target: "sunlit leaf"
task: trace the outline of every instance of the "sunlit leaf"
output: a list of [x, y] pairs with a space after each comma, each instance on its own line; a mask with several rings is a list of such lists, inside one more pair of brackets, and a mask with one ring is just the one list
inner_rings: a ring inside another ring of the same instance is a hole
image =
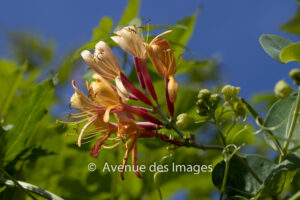
[[268, 55], [269, 55], [274, 59], [279, 62], [282, 63], [281, 59], [280, 58], [280, 53], [282, 49], [289, 45], [293, 44], [293, 42], [283, 37], [275, 35], [269, 34], [264, 34], [260, 36], [259, 41], [261, 45]]
[[55, 44], [51, 41], [46, 41], [39, 36], [31, 34], [24, 32], [11, 32], [7, 35], [9, 42], [10, 40], [10, 47], [14, 53], [15, 54], [13, 56], [17, 59], [19, 63], [24, 63], [26, 60], [28, 63], [28, 69], [31, 70], [40, 67], [45, 67], [49, 65], [52, 60], [53, 57]]
[[293, 61], [300, 62], [300, 43], [295, 43], [293, 44], [292, 44], [288, 46], [287, 46], [283, 49], [282, 50], [280, 54], [280, 58], [283, 63], [287, 63]]
[[[281, 26], [281, 29], [288, 32], [293, 34], [300, 35], [300, 9], [299, 5], [296, 13], [288, 22], [287, 22]], [[298, 0], [297, 0], [298, 2], [300, 1]]]
[[169, 39], [174, 47], [175, 52], [175, 58], [178, 58], [184, 52], [185, 48], [186, 45], [193, 33], [195, 26], [196, 21], [199, 13], [200, 13], [200, 9], [198, 9], [195, 13], [188, 17], [183, 19], [176, 23], [178, 27], [179, 24], [181, 28], [175, 27], [173, 27], [172, 32], [166, 35], [164, 36]]
[[[226, 133], [230, 130], [226, 138], [227, 143], [230, 144], [241, 144], [243, 143], [248, 144], [252, 144], [254, 141], [254, 135], [253, 133], [254, 131], [251, 125], [249, 124], [238, 124], [232, 128], [231, 125], [232, 127], [231, 123], [228, 127], [224, 128], [224, 132]], [[230, 129], [231, 128], [233, 129]]]
[[14, 128], [7, 132], [4, 137], [4, 149], [6, 157], [5, 156], [6, 161], [10, 161], [20, 152], [25, 148], [26, 141], [31, 137], [38, 125], [41, 120], [46, 114], [50, 103], [49, 99], [53, 99], [52, 98], [54, 90], [54, 86], [52, 80], [48, 80], [39, 85], [31, 92], [30, 97], [26, 98], [22, 103], [22, 109], [16, 115], [16, 119], [14, 122]]
[[131, 20], [138, 17], [139, 14], [140, 0], [128, 0], [128, 3], [126, 8], [124, 12], [121, 17], [120, 21], [119, 21], [117, 26], [125, 25], [129, 24]]

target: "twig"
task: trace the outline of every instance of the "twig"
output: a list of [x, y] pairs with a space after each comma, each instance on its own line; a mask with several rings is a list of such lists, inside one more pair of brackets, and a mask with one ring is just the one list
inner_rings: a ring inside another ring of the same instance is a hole
[[213, 114], [212, 117], [215, 122], [216, 128], [219, 135], [224, 146], [228, 145], [226, 143], [226, 139], [222, 132], [221, 133], [220, 128], [218, 118], [216, 118]]
[[[262, 125], [264, 125], [264, 121], [258, 114], [255, 110], [245, 99], [241, 98], [241, 100], [246, 106], [252, 117], [257, 121], [259, 126]], [[275, 142], [275, 145], [280, 155], [283, 155], [283, 151], [281, 146], [279, 142], [276, 138], [272, 132], [273, 131], [267, 130], [265, 130], [272, 138]]]
[[226, 185], [228, 173], [229, 167], [230, 159], [226, 160], [224, 160], [225, 162], [225, 170], [223, 179], [222, 184], [221, 190], [221, 194], [219, 199], [222, 200], [223, 198], [224, 193]]
[[157, 134], [156, 138], [157, 137], [165, 142], [172, 144], [178, 147], [188, 147], [186, 148], [192, 147], [204, 150], [222, 150], [225, 148], [222, 146], [216, 145], [212, 145], [200, 144], [193, 142], [189, 140], [182, 141], [165, 134]]
[[285, 156], [287, 152], [289, 144], [290, 144], [290, 139], [292, 138], [297, 122], [299, 114], [300, 104], [300, 86], [298, 89], [298, 93], [296, 103], [295, 111], [294, 111], [292, 120], [291, 125], [289, 131], [287, 135], [287, 139], [288, 139], [285, 143], [283, 150], [283, 156]]

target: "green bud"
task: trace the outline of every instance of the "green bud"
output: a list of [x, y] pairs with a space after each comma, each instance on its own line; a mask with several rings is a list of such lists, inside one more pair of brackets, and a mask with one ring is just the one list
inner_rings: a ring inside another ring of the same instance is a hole
[[222, 90], [222, 93], [224, 97], [225, 101], [230, 101], [230, 99], [235, 100], [237, 99], [237, 96], [240, 91], [240, 87], [236, 87], [229, 85], [225, 85]]
[[216, 93], [211, 95], [209, 100], [211, 105], [211, 108], [216, 109], [218, 105], [221, 100], [221, 98], [219, 94]]
[[177, 116], [177, 118], [176, 125], [181, 129], [185, 129], [195, 121], [187, 115], [189, 114], [183, 113]]
[[279, 80], [281, 81], [278, 81], [274, 89], [274, 92], [277, 97], [283, 99], [288, 97], [292, 91], [292, 88], [283, 80]]
[[289, 74], [290, 77], [294, 80], [294, 84], [299, 85], [300, 85], [300, 69], [292, 69]]
[[201, 116], [208, 116], [209, 113], [208, 109], [204, 108], [198, 108], [197, 110], [197, 114]]
[[207, 89], [201, 89], [198, 94], [198, 99], [205, 99], [205, 100], [209, 99], [209, 98], [211, 94], [211, 92]]
[[247, 112], [245, 106], [242, 102], [238, 101], [237, 101], [233, 104], [233, 108], [235, 113], [238, 117], [242, 117], [243, 119], [244, 120], [245, 120], [247, 115], [246, 116]]

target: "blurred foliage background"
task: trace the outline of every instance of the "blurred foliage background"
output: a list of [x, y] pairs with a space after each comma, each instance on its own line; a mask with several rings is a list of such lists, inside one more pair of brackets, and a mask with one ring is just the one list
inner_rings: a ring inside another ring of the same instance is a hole
[[[74, 133], [74, 127], [55, 123], [57, 118], [67, 121], [67, 113], [75, 110], [67, 110], [68, 105], [62, 104], [61, 93], [65, 92], [74, 77], [83, 89], [84, 81], [79, 81], [81, 76], [88, 81], [91, 75], [88, 71], [81, 70], [86, 68], [80, 57], [80, 51], [84, 49], [92, 49], [98, 40], [103, 40], [113, 46], [109, 38], [115, 28], [129, 24], [143, 25], [142, 21], [139, 17], [139, 0], [130, 0], [119, 22], [115, 22], [109, 17], [102, 18], [92, 32], [91, 40], [77, 49], [67, 52], [57, 67], [53, 67], [55, 51], [54, 41], [46, 41], [37, 36], [21, 32], [10, 32], [7, 37], [14, 59], [10, 60], [4, 58], [0, 59], [0, 116], [1, 120], [0, 135], [0, 167], [16, 180], [21, 180], [52, 192], [65, 199], [75, 200], [96, 199], [158, 199], [157, 189], [153, 179], [154, 173], [148, 172], [142, 174], [142, 179], [136, 178], [133, 173], [126, 173], [125, 181], [121, 181], [119, 173], [108, 173], [101, 170], [105, 162], [112, 164], [121, 164], [124, 151], [120, 149], [102, 151], [98, 159], [93, 159], [89, 154], [93, 144], [86, 144], [79, 148], [75, 145], [76, 137], [65, 135]], [[180, 85], [176, 107], [177, 115], [184, 112], [196, 117], [195, 105], [198, 91], [205, 86], [215, 91], [219, 91], [220, 80], [219, 61], [212, 58], [204, 58], [199, 55], [191, 59], [184, 57], [179, 66], [176, 78]], [[159, 163], [164, 156], [170, 156], [163, 161], [166, 165], [174, 162], [178, 164], [215, 164], [222, 159], [220, 152], [183, 148], [172, 150], [172, 147], [156, 139], [138, 141], [139, 163], [148, 166], [155, 162]], [[211, 182], [211, 173], [201, 173], [197, 175], [190, 173], [179, 173], [169, 172], [158, 174], [158, 180], [163, 196], [169, 199], [215, 199], [218, 195], [218, 191]], [[172, 33], [165, 36], [172, 44], [177, 56], [185, 52], [186, 44], [193, 33], [194, 26], [201, 9], [171, 26], [151, 25], [150, 28], [155, 34], [171, 28]], [[250, 128], [242, 134], [238, 133], [244, 126], [237, 126], [227, 139], [238, 144], [245, 143], [249, 145], [244, 151], [263, 154], [275, 157], [274, 152], [267, 150], [265, 143], [260, 136], [253, 137], [254, 128], [249, 121], [244, 123]], [[200, 126], [187, 128], [186, 133], [195, 133], [198, 141], [205, 143], [218, 144], [217, 132], [211, 126], [198, 124]], [[0, 184], [0, 199], [32, 199], [18, 188], [5, 186]], [[124, 70], [133, 82], [138, 83], [130, 58], [117, 48], [114, 50], [121, 62]], [[262, 114], [276, 100], [272, 94], [261, 94], [253, 98]], [[300, 18], [299, 13], [292, 19], [281, 27], [284, 30], [300, 36]], [[163, 93], [163, 82], [156, 74], [154, 69], [150, 67], [150, 71], [158, 94]], [[97, 170], [93, 172], [88, 171], [88, 165], [91, 161], [97, 165]], [[0, 179], [11, 178], [1, 172]], [[299, 186], [299, 179], [295, 178], [295, 189]], [[164, 96], [160, 95], [160, 102], [164, 102]], [[35, 194], [36, 199], [44, 199]], [[259, 148], [253, 148], [254, 142]], [[230, 125], [229, 120], [225, 127]]]

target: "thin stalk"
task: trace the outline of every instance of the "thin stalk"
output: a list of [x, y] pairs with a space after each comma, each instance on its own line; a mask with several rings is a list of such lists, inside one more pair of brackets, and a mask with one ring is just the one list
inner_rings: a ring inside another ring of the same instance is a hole
[[246, 162], [241, 158], [238, 156], [236, 157], [241, 161], [244, 166], [251, 174], [260, 184], [263, 184], [263, 182], [258, 176], [250, 167], [247, 162]]
[[[241, 98], [242, 101], [246, 106], [251, 115], [254, 119], [255, 120], [259, 123], [259, 127], [261, 125], [264, 125], [264, 121], [258, 114], [255, 110], [245, 99]], [[273, 131], [268, 130], [264, 130], [272, 137], [273, 141], [274, 139], [275, 145], [279, 153], [279, 155], [283, 155], [283, 151], [281, 146], [279, 142], [276, 138], [272, 132]]]
[[225, 161], [225, 170], [223, 179], [222, 184], [221, 190], [221, 194], [219, 199], [222, 200], [223, 198], [224, 193], [226, 185], [229, 168], [229, 165], [230, 159], [226, 160]]
[[159, 199], [162, 200], [163, 200], [163, 198], [161, 190], [159, 184], [157, 180], [157, 176], [159, 173], [160, 172], [156, 172], [154, 175], [154, 182], [157, 188], [157, 190], [159, 195]]
[[153, 108], [154, 112], [155, 112], [161, 116], [166, 122], [166, 126], [169, 128], [173, 129], [174, 131], [180, 135], [180, 137], [184, 137], [184, 135], [180, 130], [176, 124], [174, 123], [173, 122], [170, 118], [169, 120], [168, 118], [162, 111], [159, 105], [155, 106], [153, 106]]
[[213, 120], [215, 121], [216, 129], [219, 135], [224, 146], [228, 145], [226, 143], [226, 139], [222, 132], [221, 133], [220, 128], [218, 118], [215, 117], [215, 115], [212, 115]]
[[[20, 183], [19, 185], [19, 182], [13, 177], [2, 168], [0, 168], [1, 172], [12, 181], [14, 185], [24, 192], [34, 200], [37, 200], [33, 195], [24, 188], [23, 187]], [[7, 181], [4, 181], [4, 184], [8, 185], [12, 185], [11, 184], [7, 184]]]
[[228, 135], [235, 126], [237, 122], [235, 119], [232, 124], [225, 134], [225, 137]]
[[158, 134], [157, 137], [163, 141], [174, 145], [178, 147], [188, 147], [186, 148], [193, 147], [198, 149], [207, 150], [223, 150], [224, 148], [223, 146], [215, 145], [197, 144], [199, 143], [192, 142], [188, 140], [182, 141], [165, 134]]
[[291, 121], [291, 126], [287, 135], [287, 140], [284, 146], [283, 151], [284, 156], [286, 155], [290, 141], [293, 135], [297, 122], [299, 114], [300, 104], [300, 86], [298, 89], [298, 93], [297, 97], [295, 110], [293, 114], [292, 123]]

